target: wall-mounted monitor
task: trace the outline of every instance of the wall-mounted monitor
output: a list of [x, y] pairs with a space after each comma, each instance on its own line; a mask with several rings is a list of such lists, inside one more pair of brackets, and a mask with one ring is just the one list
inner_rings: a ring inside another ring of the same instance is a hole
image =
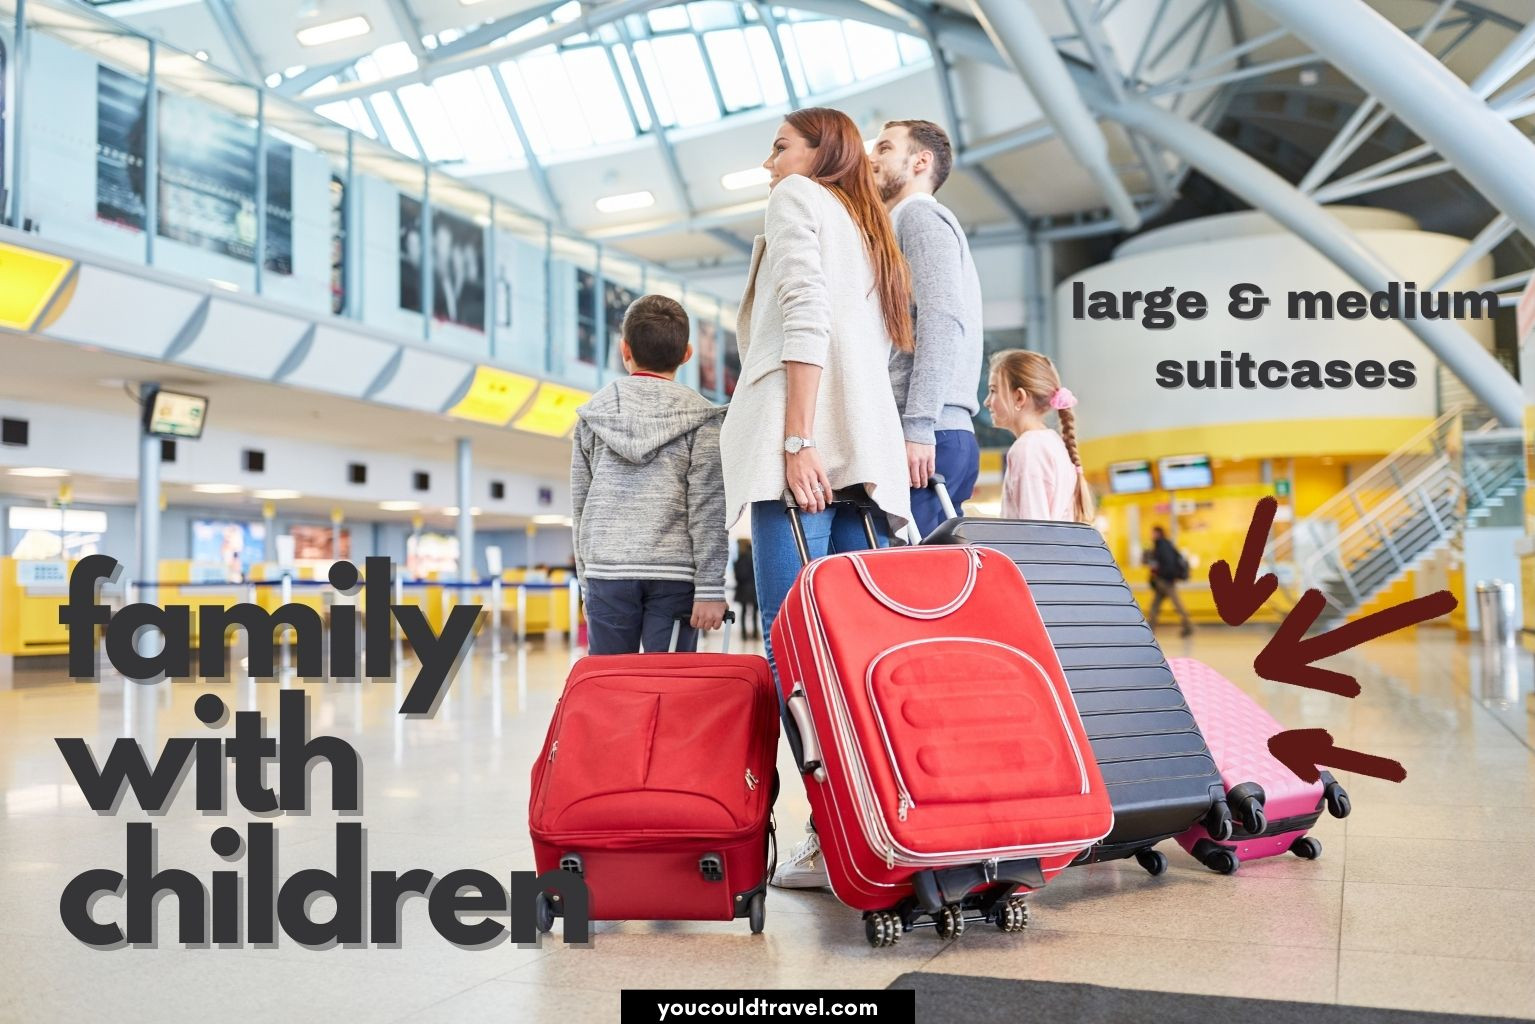
[[1111, 493], [1120, 494], [1146, 493], [1154, 489], [1154, 482], [1150, 460], [1130, 460], [1111, 464], [1109, 468], [1109, 483]]
[[153, 436], [165, 438], [199, 439], [203, 431], [208, 405], [207, 397], [160, 389], [146, 400], [144, 410], [144, 425], [146, 432]]
[[1173, 491], [1204, 488], [1213, 486], [1213, 472], [1208, 455], [1164, 456], [1159, 462], [1159, 477], [1162, 490]]

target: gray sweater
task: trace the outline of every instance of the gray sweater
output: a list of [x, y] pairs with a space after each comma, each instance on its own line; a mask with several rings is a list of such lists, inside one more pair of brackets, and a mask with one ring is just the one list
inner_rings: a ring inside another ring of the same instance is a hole
[[573, 448], [571, 478], [577, 575], [585, 578], [671, 580], [694, 583], [694, 601], [724, 601], [728, 552], [724, 488], [719, 446], [720, 420], [726, 409], [712, 405], [687, 386], [652, 376], [630, 376], [609, 383], [580, 408]]
[[896, 400], [901, 410], [905, 440], [933, 445], [935, 430], [974, 430], [972, 418], [979, 410], [978, 391], [983, 355], [981, 287], [965, 234], [951, 210], [929, 197], [919, 195], [902, 203], [895, 211], [896, 236], [911, 272], [916, 342], [914, 353], [892, 350], [889, 369]]

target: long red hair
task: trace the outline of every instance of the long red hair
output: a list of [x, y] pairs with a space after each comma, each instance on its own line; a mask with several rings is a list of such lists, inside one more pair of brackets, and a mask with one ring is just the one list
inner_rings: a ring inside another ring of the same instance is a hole
[[897, 349], [912, 352], [915, 343], [909, 272], [897, 242], [891, 222], [880, 196], [861, 136], [854, 122], [845, 114], [832, 108], [816, 107], [791, 111], [785, 119], [817, 153], [809, 176], [837, 196], [861, 232], [873, 271], [887, 332]]

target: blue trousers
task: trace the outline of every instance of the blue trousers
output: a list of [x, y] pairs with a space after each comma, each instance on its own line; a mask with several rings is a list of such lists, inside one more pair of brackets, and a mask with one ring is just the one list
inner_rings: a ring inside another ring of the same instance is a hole
[[[946, 478], [946, 488], [957, 511], [963, 516], [963, 504], [971, 496], [978, 477], [979, 461], [979, 445], [973, 432], [962, 430], [943, 430], [936, 432], [935, 469]], [[911, 505], [914, 518], [922, 535], [926, 537], [944, 521], [942, 507], [936, 495], [928, 488], [912, 489]]]
[[698, 632], [688, 624], [694, 601], [694, 584], [672, 580], [615, 580], [590, 578], [585, 581], [589, 654], [640, 654], [642, 643], [645, 653], [667, 652], [669, 648], [674, 621], [684, 618], [677, 647], [680, 652], [697, 651]]

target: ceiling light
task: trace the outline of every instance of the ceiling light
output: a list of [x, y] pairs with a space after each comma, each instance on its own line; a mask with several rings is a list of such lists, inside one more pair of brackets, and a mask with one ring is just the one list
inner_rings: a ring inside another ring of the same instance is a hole
[[302, 497], [299, 491], [285, 489], [267, 489], [265, 490], [256, 490], [251, 493], [253, 497], [260, 500], [290, 500]]
[[272, 73], [267, 76], [265, 80], [266, 85], [270, 88], [276, 88], [282, 84], [283, 76], [277, 73]]
[[772, 175], [764, 168], [756, 167], [749, 169], [725, 174], [721, 178], [721, 185], [728, 190], [737, 190], [769, 184]]
[[458, 0], [462, 6], [472, 6], [477, 4], [483, 2], [483, 0]]
[[634, 192], [607, 196], [597, 199], [595, 205], [600, 212], [609, 213], [622, 212], [646, 208], [655, 204], [655, 197], [652, 192], [645, 190]]
[[318, 46], [366, 35], [371, 31], [371, 25], [365, 17], [359, 15], [301, 29], [296, 32], [296, 38], [303, 46]]
[[571, 525], [571, 519], [565, 516], [554, 514], [540, 514], [532, 517], [532, 523], [539, 525]]
[[43, 467], [21, 467], [8, 470], [10, 475], [21, 477], [36, 478], [62, 478], [70, 475], [69, 470]]
[[203, 62], [207, 62], [210, 58], [208, 52], [204, 50], [197, 50], [194, 55], [196, 59]]
[[214, 495], [239, 494], [245, 489], [241, 485], [210, 483], [208, 484], [193, 484], [192, 490], [198, 493]]
[[209, 278], [209, 283], [214, 286], [223, 290], [233, 292], [238, 292], [242, 289], [238, 285], [228, 281], [220, 279], [215, 279]]
[[407, 500], [388, 500], [379, 502], [379, 507], [382, 511], [395, 512], [409, 512], [418, 511], [422, 507], [420, 502]]
[[[459, 508], [455, 506], [451, 507], [444, 507], [443, 514], [450, 517], [457, 517], [459, 514]], [[482, 515], [482, 510], [477, 507], [470, 507], [470, 513], [471, 517]]]

